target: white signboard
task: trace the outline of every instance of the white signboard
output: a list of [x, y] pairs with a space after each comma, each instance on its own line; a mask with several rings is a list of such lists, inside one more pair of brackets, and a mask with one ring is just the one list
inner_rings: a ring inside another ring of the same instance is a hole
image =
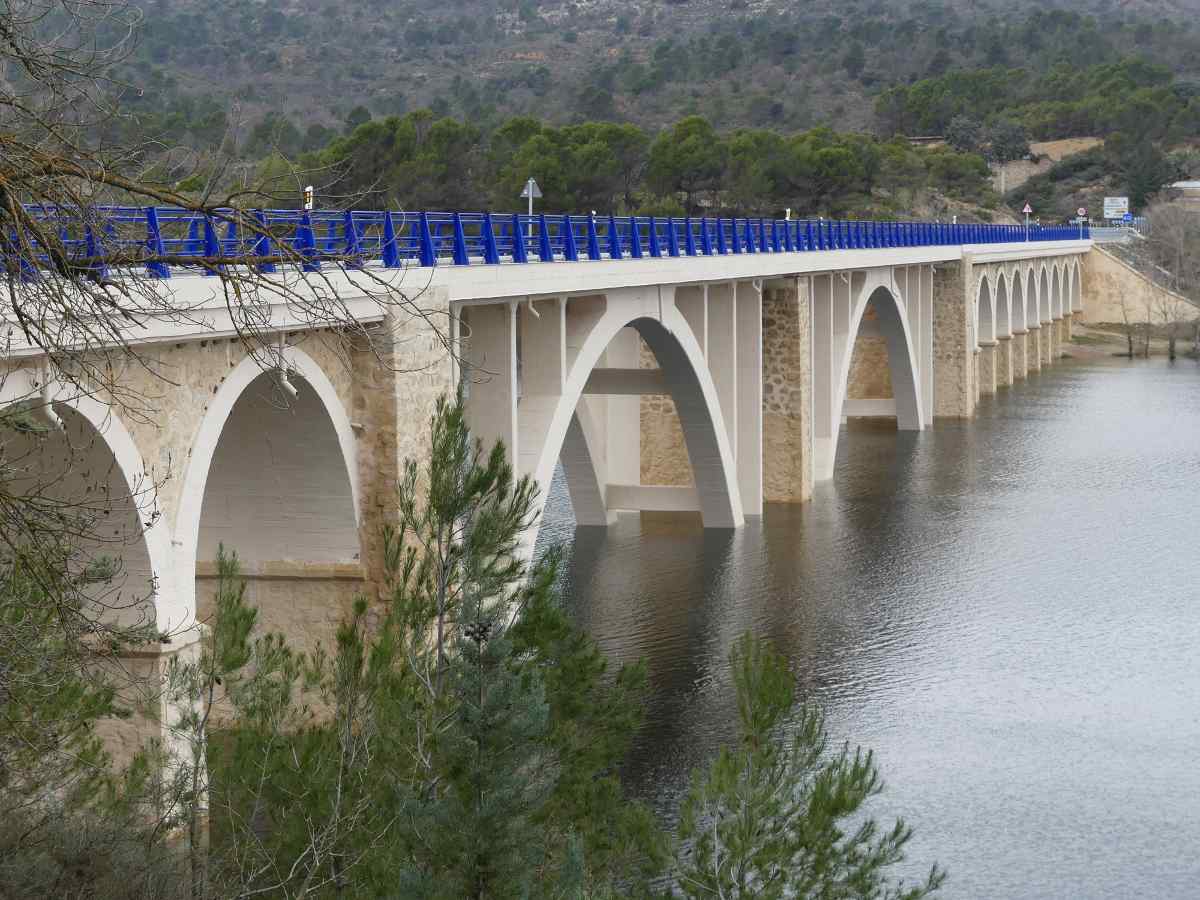
[[1128, 197], [1105, 197], [1103, 203], [1103, 215], [1105, 219], [1123, 219], [1126, 214], [1129, 213], [1129, 201]]

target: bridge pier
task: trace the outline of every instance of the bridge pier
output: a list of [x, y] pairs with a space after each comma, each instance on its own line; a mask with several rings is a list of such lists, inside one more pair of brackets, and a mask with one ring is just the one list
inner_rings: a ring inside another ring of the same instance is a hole
[[1043, 353], [1042, 346], [1043, 342], [1042, 327], [1037, 324], [1031, 324], [1028, 329], [1027, 344], [1028, 371], [1039, 373], [1042, 367]]
[[1055, 330], [1053, 321], [1049, 319], [1042, 321], [1040, 332], [1040, 345], [1041, 353], [1040, 360], [1043, 367], [1047, 367], [1053, 364], [1054, 358]]
[[978, 354], [979, 374], [979, 392], [981, 396], [995, 394], [997, 385], [997, 349], [999, 345], [997, 341], [981, 342]]
[[1024, 330], [1014, 331], [1012, 336], [1011, 349], [1013, 381], [1026, 378], [1028, 373], [1028, 331]]
[[1012, 335], [1001, 335], [998, 339], [998, 345], [996, 349], [996, 383], [998, 388], [1011, 386], [1014, 380], [1013, 367], [1013, 342]]
[[971, 331], [971, 320], [963, 269], [955, 265], [937, 267], [933, 277], [932, 304], [933, 308], [934, 416], [950, 418], [970, 418], [974, 415], [976, 392], [975, 373], [976, 369]]
[[763, 480], [764, 501], [794, 503], [810, 499], [813, 487], [812, 430], [812, 350], [810, 280], [804, 276], [769, 282], [764, 286], [762, 306], [763, 408], [762, 416]]

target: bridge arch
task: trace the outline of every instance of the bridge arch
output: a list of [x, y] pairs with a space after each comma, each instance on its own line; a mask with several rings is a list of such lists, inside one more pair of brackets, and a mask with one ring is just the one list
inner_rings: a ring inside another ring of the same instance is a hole
[[1039, 315], [1038, 295], [1039, 287], [1039, 276], [1035, 266], [1029, 265], [1026, 271], [1026, 282], [1025, 291], [1026, 303], [1025, 326], [1027, 330], [1038, 327], [1040, 322]]
[[171, 557], [169, 528], [158, 506], [157, 488], [128, 429], [107, 403], [75, 386], [52, 378], [42, 391], [41, 374], [26, 368], [4, 378], [2, 406], [23, 404], [35, 409], [49, 404], [59, 424], [50, 426], [41, 434], [10, 432], [2, 438], [9, 465], [19, 470], [9, 475], [14, 490], [30, 489], [42, 498], [76, 511], [70, 514], [78, 529], [77, 542], [84, 561], [106, 555], [119, 561], [119, 570], [112, 583], [98, 586], [92, 595], [118, 623], [131, 624], [153, 620], [157, 628], [167, 629], [179, 624], [170, 610]]
[[[833, 382], [822, 384], [822, 366], [814, 366], [814, 397], [819, 408], [830, 397], [828, 417], [818, 408], [814, 419], [814, 478], [825, 481], [833, 476], [841, 425], [846, 408], [855, 342], [863, 331], [868, 309], [872, 310], [871, 327], [885, 341], [896, 422], [899, 430], [922, 430], [924, 414], [915, 337], [911, 331], [905, 298], [895, 281], [878, 270], [869, 270], [856, 291], [852, 291], [848, 320], [848, 331], [843, 335], [834, 334], [829, 356], [836, 362], [831, 373]], [[818, 351], [813, 361], [822, 359], [824, 355]]]
[[[614, 291], [602, 299], [603, 311], [581, 330], [572, 325], [574, 357], [565, 368], [561, 391], [541, 396], [523, 396], [518, 435], [520, 471], [531, 475], [542, 488], [540, 501], [543, 506], [557, 463], [562, 461], [578, 525], [604, 525], [610, 507], [602, 425], [589, 407], [587, 393], [602, 393], [604, 389], [589, 390], [589, 381], [616, 338], [628, 327], [644, 342], [657, 362], [665, 391], [672, 398], [682, 431], [693, 475], [696, 498], [705, 527], [730, 528], [742, 525], [744, 517], [733, 448], [722, 407], [700, 339], [676, 304], [637, 290], [628, 292]], [[536, 539], [536, 527], [525, 536], [530, 549]]]
[[176, 591], [186, 614], [196, 615], [196, 563], [214, 559], [220, 542], [249, 565], [301, 560], [307, 564], [355, 562], [359, 558], [359, 482], [355, 439], [350, 420], [331, 381], [312, 357], [295, 347], [283, 348], [287, 382], [296, 392], [290, 397], [280, 371], [264, 369], [259, 360], [247, 356], [226, 377], [214, 395], [194, 437], [183, 484], [175, 531], [180, 550]]
[[1021, 267], [1017, 266], [1012, 269], [1009, 279], [1010, 289], [1009, 303], [1010, 311], [1010, 334], [1018, 335], [1026, 329], [1025, 275]]
[[989, 345], [995, 341], [996, 329], [996, 314], [992, 286], [988, 273], [984, 273], [979, 280], [975, 298], [975, 347]]
[[998, 339], [1010, 336], [1012, 331], [1012, 318], [1010, 297], [1009, 280], [1007, 274], [1002, 270], [997, 273], [995, 295], [995, 318], [994, 335]]
[[1039, 326], [1051, 320], [1051, 283], [1052, 271], [1048, 265], [1044, 264], [1040, 267], [1038, 298], [1038, 316], [1037, 321]]
[[1078, 257], [1073, 262], [1070, 269], [1071, 273], [1071, 284], [1069, 296], [1070, 301], [1069, 305], [1071, 313], [1082, 312], [1082, 296], [1081, 291], [1082, 267]]

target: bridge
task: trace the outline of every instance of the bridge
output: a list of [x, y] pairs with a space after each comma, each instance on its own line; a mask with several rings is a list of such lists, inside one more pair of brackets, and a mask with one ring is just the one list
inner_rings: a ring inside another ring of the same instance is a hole
[[[132, 414], [104, 391], [73, 389], [11, 323], [3, 402], [40, 405], [54, 426], [47, 435], [11, 434], [5, 445], [35, 462], [27, 473], [59, 498], [86, 506], [106, 497], [106, 549], [123, 557], [128, 591], [164, 630], [186, 631], [206, 609], [219, 542], [238, 551], [265, 625], [287, 632], [301, 647], [328, 637], [354, 594], [380, 579], [381, 526], [395, 515], [395, 488], [404, 458], [425, 456], [433, 402], [463, 381], [472, 429], [486, 443], [503, 439], [519, 471], [546, 487], [561, 462], [579, 526], [604, 526], [620, 510], [695, 512], [705, 527], [736, 529], [770, 503], [803, 503], [816, 480], [831, 479], [846, 418], [881, 417], [918, 432], [940, 417], [970, 418], [980, 399], [1055, 363], [1084, 302], [1080, 263], [1092, 245], [1087, 229], [907, 222], [233, 210], [202, 216], [184, 210], [113, 207], [89, 222], [59, 211], [33, 210], [31, 220], [57, 237], [54, 251], [35, 240], [4, 245], [9, 270], [32, 285], [53, 262], [131, 280], [179, 317], [146, 317], [123, 326], [130, 349], [115, 381], [148, 401], [145, 415]], [[293, 296], [331, 298], [364, 329], [351, 348], [285, 300], [268, 300], [257, 328], [279, 343], [269, 366], [237, 338], [237, 310], [220, 275], [255, 269], [265, 284], [286, 283]], [[422, 307], [420, 316], [377, 301], [382, 289], [403, 291]], [[150, 655], [149, 667], [189, 644], [183, 639]]]

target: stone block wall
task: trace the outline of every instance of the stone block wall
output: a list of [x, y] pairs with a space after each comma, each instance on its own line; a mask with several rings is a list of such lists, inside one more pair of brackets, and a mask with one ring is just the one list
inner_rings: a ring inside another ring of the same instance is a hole
[[935, 270], [933, 283], [934, 329], [934, 417], [970, 418], [974, 413], [977, 388], [975, 378], [976, 362], [970, 344], [970, 322], [966, 286], [969, 275], [969, 262], [961, 265], [943, 265]]
[[[880, 336], [864, 335], [859, 334], [853, 348], [846, 396], [850, 399], [889, 399], [894, 397], [886, 339]], [[868, 321], [868, 315], [873, 319], [875, 310], [870, 304], [864, 314], [864, 321]]]
[[765, 502], [802, 502], [812, 495], [812, 409], [811, 315], [808, 278], [770, 281], [763, 290], [763, 485]]

